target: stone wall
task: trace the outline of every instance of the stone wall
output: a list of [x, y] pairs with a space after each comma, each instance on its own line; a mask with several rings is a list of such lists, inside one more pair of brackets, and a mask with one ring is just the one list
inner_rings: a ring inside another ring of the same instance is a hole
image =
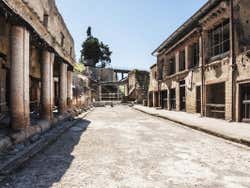
[[90, 67], [86, 67], [86, 74], [88, 74], [91, 78], [92, 79], [97, 81], [106, 82], [116, 82], [117, 80], [115, 76], [114, 70], [110, 68], [102, 68]]
[[15, 17], [17, 20], [18, 16], [20, 20], [19, 22], [23, 21], [27, 23], [42, 40], [49, 46], [63, 59], [68, 63], [72, 65], [75, 63], [74, 41], [68, 30], [64, 21], [57, 8], [54, 0], [42, 0], [44, 1], [38, 0], [1, 0], [4, 4], [10, 8], [16, 15]]
[[157, 91], [158, 89], [158, 83], [156, 78], [157, 76], [157, 66], [155, 65], [151, 67], [150, 72], [149, 88], [149, 90], [148, 88], [149, 92], [153, 91]]
[[147, 95], [149, 82], [149, 74], [147, 71], [133, 70], [128, 74], [128, 78], [129, 96], [130, 100], [135, 100], [139, 103], [142, 103], [144, 99], [147, 99]]
[[73, 39], [66, 26], [63, 19], [56, 6], [55, 1], [56, 0], [23, 0], [32, 11], [37, 15], [39, 20], [42, 22], [44, 22], [45, 17], [48, 16], [48, 23], [47, 28], [50, 33], [55, 39], [58, 44], [62, 43], [61, 42], [61, 35], [62, 33], [65, 39], [65, 41], [63, 46], [62, 47], [69, 55], [71, 49], [72, 51], [71, 57], [74, 58], [75, 56], [73, 49], [74, 49], [74, 43]]

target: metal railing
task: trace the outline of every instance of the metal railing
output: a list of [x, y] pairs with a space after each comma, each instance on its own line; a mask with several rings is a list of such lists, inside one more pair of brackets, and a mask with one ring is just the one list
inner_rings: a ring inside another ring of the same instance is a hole
[[124, 95], [125, 94], [119, 93], [103, 93], [102, 95], [101, 93], [100, 100], [103, 101], [118, 101], [122, 100], [122, 99]]

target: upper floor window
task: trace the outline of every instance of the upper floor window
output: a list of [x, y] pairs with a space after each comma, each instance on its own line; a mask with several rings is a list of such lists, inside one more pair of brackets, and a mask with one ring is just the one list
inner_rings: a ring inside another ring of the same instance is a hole
[[61, 35], [61, 46], [63, 47], [64, 46], [64, 42], [65, 38], [64, 34], [62, 32], [60, 33]]
[[209, 31], [208, 35], [209, 45], [209, 57], [213, 57], [224, 53], [229, 51], [230, 47], [230, 42], [229, 37], [230, 39], [229, 24], [229, 20], [226, 20], [219, 25], [213, 29]]
[[185, 70], [186, 59], [185, 50], [183, 50], [180, 52], [179, 59], [179, 71], [181, 71]]
[[158, 64], [158, 80], [162, 80], [163, 78], [163, 73], [164, 63], [164, 59], [160, 61], [160, 64]]
[[47, 28], [48, 27], [49, 15], [48, 14], [44, 14], [43, 23], [43, 25]]
[[154, 75], [154, 79], [157, 79], [157, 72], [155, 70]]
[[70, 56], [72, 57], [73, 48], [71, 46], [70, 49]]
[[191, 45], [190, 50], [190, 63], [189, 68], [198, 67], [199, 65], [199, 44], [197, 43], [193, 43], [195, 44]]
[[170, 59], [169, 62], [169, 75], [171, 75], [176, 73], [176, 65], [175, 58], [174, 57]]

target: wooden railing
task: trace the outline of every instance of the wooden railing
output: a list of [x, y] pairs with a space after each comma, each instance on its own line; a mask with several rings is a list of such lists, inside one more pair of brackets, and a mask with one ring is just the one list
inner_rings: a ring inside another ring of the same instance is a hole
[[219, 104], [210, 103], [206, 104], [208, 115], [208, 116], [218, 118], [225, 118], [225, 104]]
[[122, 100], [122, 99], [124, 95], [121, 93], [105, 93], [101, 94], [100, 100], [101, 99], [103, 101], [118, 101]]
[[246, 122], [250, 122], [250, 100], [243, 100], [242, 103], [242, 121]]

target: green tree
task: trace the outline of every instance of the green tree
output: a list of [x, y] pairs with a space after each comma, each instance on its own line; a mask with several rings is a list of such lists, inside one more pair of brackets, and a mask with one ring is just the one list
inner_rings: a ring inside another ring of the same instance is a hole
[[91, 27], [88, 27], [87, 32], [87, 39], [83, 42], [82, 46], [81, 55], [81, 63], [83, 63], [87, 66], [91, 66], [96, 67], [99, 62], [101, 67], [105, 67], [109, 64], [111, 63], [111, 57], [112, 53], [110, 50], [109, 46], [99, 41], [99, 39], [95, 37], [93, 37], [91, 29]]

